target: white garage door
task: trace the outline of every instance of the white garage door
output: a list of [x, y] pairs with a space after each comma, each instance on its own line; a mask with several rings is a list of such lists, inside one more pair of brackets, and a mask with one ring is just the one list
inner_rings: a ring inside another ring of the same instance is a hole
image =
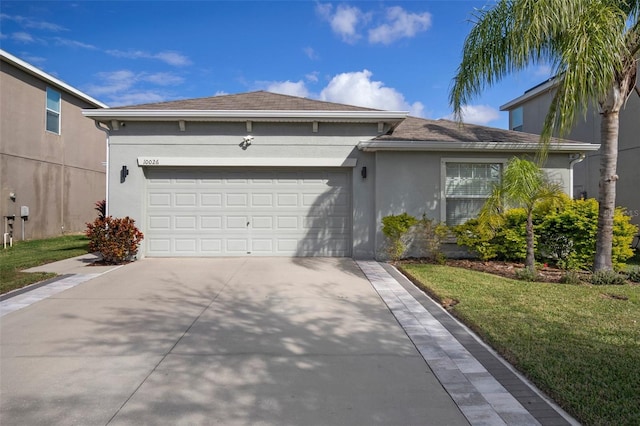
[[250, 255], [279, 256], [349, 256], [351, 247], [351, 212], [350, 169], [275, 169], [248, 168], [238, 169], [208, 168], [204, 169], [184, 168], [147, 168], [145, 172], [147, 179], [146, 210], [146, 255], [151, 256], [227, 256]]

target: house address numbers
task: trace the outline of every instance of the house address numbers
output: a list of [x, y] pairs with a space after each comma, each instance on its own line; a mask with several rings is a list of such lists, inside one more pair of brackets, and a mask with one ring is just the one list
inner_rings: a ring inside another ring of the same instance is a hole
[[161, 165], [161, 162], [159, 158], [147, 157], [139, 157], [138, 160], [138, 165], [141, 166], [157, 166]]

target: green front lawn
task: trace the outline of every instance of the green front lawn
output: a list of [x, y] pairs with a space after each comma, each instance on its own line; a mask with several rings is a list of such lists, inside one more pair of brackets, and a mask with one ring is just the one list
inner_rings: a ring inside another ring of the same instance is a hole
[[593, 425], [636, 425], [640, 416], [640, 285], [613, 286], [572, 285], [517, 281], [484, 273], [454, 267], [426, 264], [406, 264], [401, 269], [418, 285], [438, 299], [453, 305], [451, 312], [473, 329], [486, 341], [570, 413], [583, 423]]
[[48, 273], [26, 273], [22, 270], [48, 263], [85, 254], [88, 249], [88, 239], [83, 235], [68, 235], [60, 237], [38, 240], [16, 242], [11, 248], [3, 249], [0, 245], [0, 294], [37, 282], [53, 277], [56, 274]]

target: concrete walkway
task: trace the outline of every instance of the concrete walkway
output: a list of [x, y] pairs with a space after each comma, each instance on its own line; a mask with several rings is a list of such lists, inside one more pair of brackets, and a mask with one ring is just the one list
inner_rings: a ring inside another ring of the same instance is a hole
[[196, 259], [149, 259], [119, 268], [86, 267], [87, 258], [43, 267], [65, 275], [57, 281], [0, 302], [1, 327], [0, 416], [3, 424], [309, 424], [539, 425], [578, 424], [540, 394], [464, 328], [390, 266], [371, 261], [354, 262], [348, 259], [268, 258]]

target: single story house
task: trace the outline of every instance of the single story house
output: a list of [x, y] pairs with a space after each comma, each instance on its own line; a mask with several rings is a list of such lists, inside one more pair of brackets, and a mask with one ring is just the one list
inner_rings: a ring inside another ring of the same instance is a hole
[[[538, 136], [518, 132], [407, 116], [407, 112], [370, 109], [260, 91], [231, 95], [87, 111], [83, 113], [108, 130], [108, 214], [117, 217], [131, 216], [145, 236], [139, 255], [156, 257], [191, 256], [330, 256], [362, 258], [385, 258], [385, 239], [380, 230], [383, 216], [405, 212], [455, 224], [474, 216], [495, 182], [500, 179], [502, 167], [513, 155], [536, 154]], [[565, 141], [554, 141], [544, 169], [571, 194], [572, 167], [584, 152], [598, 150], [598, 145]]]

